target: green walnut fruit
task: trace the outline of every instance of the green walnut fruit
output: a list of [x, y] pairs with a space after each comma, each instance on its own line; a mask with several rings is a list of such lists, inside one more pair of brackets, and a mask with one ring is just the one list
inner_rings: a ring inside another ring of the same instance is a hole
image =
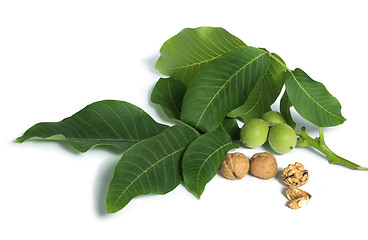
[[286, 122], [285, 118], [281, 115], [281, 113], [274, 111], [269, 111], [265, 113], [264, 113], [262, 117], [262, 119], [269, 123], [269, 124], [274, 125], [280, 123], [286, 123]]
[[268, 133], [269, 129], [269, 124], [265, 121], [261, 119], [257, 118], [248, 121], [244, 124], [241, 130], [240, 135], [241, 142], [246, 146], [250, 148], [256, 148], [263, 145], [267, 140]]
[[268, 137], [268, 140], [271, 147], [274, 151], [280, 154], [284, 154], [289, 152], [295, 147], [297, 142], [296, 135], [293, 129], [288, 125], [284, 123], [280, 123], [280, 124], [273, 125], [270, 129]]

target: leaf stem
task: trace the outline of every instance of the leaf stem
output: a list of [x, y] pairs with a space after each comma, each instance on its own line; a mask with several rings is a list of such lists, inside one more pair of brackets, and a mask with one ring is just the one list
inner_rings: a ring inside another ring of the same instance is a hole
[[296, 135], [300, 137], [298, 143], [299, 146], [310, 146], [318, 150], [324, 154], [328, 158], [329, 162], [329, 163], [334, 164], [341, 165], [350, 168], [354, 170], [368, 170], [368, 168], [364, 167], [363, 167], [348, 160], [339, 156], [330, 150], [325, 143], [323, 132], [321, 127], [319, 127], [319, 137], [314, 139], [308, 135], [304, 127], [300, 130], [294, 130], [296, 134]]
[[[356, 170], [368, 170], [368, 168], [366, 167], [362, 167], [346, 159], [339, 156], [330, 150], [325, 143], [324, 136], [323, 132], [321, 127], [317, 127], [319, 128], [319, 137], [314, 139], [308, 135], [304, 127], [303, 126], [301, 130], [294, 130], [297, 136], [299, 136], [298, 140], [297, 145], [300, 146], [304, 147], [309, 146], [313, 147], [323, 153], [328, 159], [330, 164], [336, 164], [340, 165]], [[269, 56], [275, 60], [290, 73], [293, 74], [293, 71], [287, 67], [285, 63], [271, 53], [265, 50], [263, 50], [269, 54]]]

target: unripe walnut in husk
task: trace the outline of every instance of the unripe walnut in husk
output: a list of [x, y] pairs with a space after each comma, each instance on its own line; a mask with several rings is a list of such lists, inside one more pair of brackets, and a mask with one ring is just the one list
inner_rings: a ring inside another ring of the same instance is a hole
[[271, 125], [273, 125], [281, 123], [287, 123], [286, 119], [285, 119], [281, 113], [274, 111], [268, 111], [262, 115], [262, 119], [267, 122]]
[[288, 125], [284, 123], [280, 123], [275, 125], [274, 125], [270, 128], [268, 136], [268, 142], [272, 149], [276, 152], [280, 154], [284, 154], [289, 152], [293, 149], [295, 148], [297, 141], [295, 133], [293, 128]]
[[252, 156], [250, 160], [250, 171], [252, 175], [258, 178], [265, 180], [269, 179], [275, 176], [277, 172], [277, 163], [276, 159], [274, 155], [266, 152], [261, 152], [263, 153], [257, 153]]
[[237, 180], [242, 178], [246, 176], [249, 170], [249, 161], [245, 155], [241, 153], [237, 152], [235, 153], [228, 153], [222, 163], [221, 162], [220, 170], [223, 176], [228, 179], [233, 180]]
[[267, 138], [269, 130], [269, 124], [265, 121], [261, 119], [257, 118], [255, 118], [246, 122], [243, 126], [240, 132], [240, 139], [242, 143], [246, 146], [250, 148], [256, 148], [263, 145], [267, 140]]

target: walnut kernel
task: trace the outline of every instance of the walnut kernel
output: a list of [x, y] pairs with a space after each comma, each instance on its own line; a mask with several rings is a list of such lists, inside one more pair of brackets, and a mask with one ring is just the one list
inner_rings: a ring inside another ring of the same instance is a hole
[[311, 197], [311, 196], [309, 193], [302, 190], [295, 186], [291, 185], [290, 185], [288, 189], [286, 191], [287, 198], [290, 200], [289, 205], [290, 208], [294, 209], [298, 209], [303, 207], [306, 206]]
[[303, 165], [300, 163], [296, 162], [295, 164], [290, 164], [284, 169], [282, 174], [281, 176], [284, 183], [288, 185], [298, 186], [302, 186], [303, 185], [308, 181], [309, 177], [309, 175], [308, 170], [305, 170]]
[[222, 163], [220, 167], [220, 170], [223, 176], [228, 179], [233, 180], [237, 180], [242, 178], [246, 176], [249, 170], [249, 162], [247, 158], [244, 154], [237, 152], [235, 153], [228, 153]]

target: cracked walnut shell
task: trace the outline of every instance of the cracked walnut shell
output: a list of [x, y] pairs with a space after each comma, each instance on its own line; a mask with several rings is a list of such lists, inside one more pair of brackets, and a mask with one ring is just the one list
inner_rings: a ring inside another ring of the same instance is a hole
[[237, 180], [242, 178], [246, 176], [249, 170], [249, 162], [247, 158], [244, 154], [236, 152], [237, 153], [228, 153], [222, 163], [220, 167], [220, 170], [223, 176], [228, 179], [233, 180]]
[[311, 194], [302, 190], [295, 186], [291, 185], [290, 185], [288, 189], [286, 191], [287, 198], [290, 200], [289, 205], [290, 208], [294, 209], [298, 209], [303, 207], [306, 206], [311, 197]]
[[282, 174], [281, 176], [284, 183], [288, 185], [298, 186], [302, 186], [303, 185], [308, 181], [309, 177], [309, 175], [308, 171], [304, 169], [304, 166], [300, 163], [296, 162], [295, 164], [290, 164], [284, 169]]

